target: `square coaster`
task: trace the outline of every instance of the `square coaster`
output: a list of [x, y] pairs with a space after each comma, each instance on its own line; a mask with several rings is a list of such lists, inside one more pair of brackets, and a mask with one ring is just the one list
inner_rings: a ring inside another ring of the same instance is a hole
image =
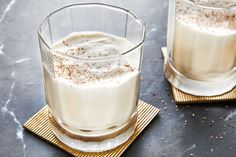
[[236, 100], [236, 88], [235, 88], [229, 92], [222, 95], [216, 96], [195, 96], [184, 92], [172, 86], [172, 92], [174, 97], [174, 101], [177, 103], [181, 104], [188, 103], [203, 103], [212, 102], [229, 101]]
[[[174, 97], [174, 101], [177, 103], [181, 104], [188, 103], [203, 103], [212, 102], [229, 101], [236, 100], [236, 88], [222, 95], [216, 96], [195, 96], [184, 92], [178, 89], [171, 85], [172, 91]], [[164, 57], [164, 62], [166, 63], [168, 55], [167, 53], [167, 49], [168, 48], [164, 47], [161, 49]]]
[[48, 107], [47, 105], [44, 107], [34, 115], [23, 125], [25, 129], [32, 133], [49, 142], [69, 153], [77, 157], [100, 157], [104, 156], [108, 157], [121, 156], [122, 154], [143, 130], [152, 120], [158, 113], [159, 109], [147, 103], [140, 100], [138, 104], [138, 118], [135, 132], [134, 133], [129, 139], [127, 142], [118, 147], [114, 149], [102, 152], [95, 153], [87, 152], [83, 152], [69, 147], [59, 141], [52, 131], [50, 125], [48, 117]]

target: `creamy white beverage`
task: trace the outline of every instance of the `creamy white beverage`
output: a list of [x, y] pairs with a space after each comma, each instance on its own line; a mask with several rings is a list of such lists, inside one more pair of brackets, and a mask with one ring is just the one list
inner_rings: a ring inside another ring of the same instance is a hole
[[[52, 53], [54, 74], [50, 73], [48, 68], [44, 65], [45, 87], [47, 102], [50, 107], [53, 117], [60, 126], [58, 130], [69, 131], [68, 136], [72, 133], [78, 135], [79, 140], [81, 136], [88, 137], [106, 136], [117, 131], [124, 132], [129, 128], [129, 122], [133, 126], [137, 117], [136, 112], [138, 96], [139, 96], [139, 86], [140, 76], [139, 69], [140, 53], [134, 52], [131, 57], [125, 57], [122, 53], [132, 48], [134, 45], [126, 39], [100, 32], [74, 32], [55, 43], [52, 48], [53, 49]], [[82, 137], [82, 140], [90, 140]]]
[[[236, 64], [236, 19], [235, 12], [230, 12], [226, 10], [217, 10], [209, 11], [206, 9], [200, 7], [192, 8], [186, 5], [183, 5], [182, 0], [176, 1], [176, 8], [175, 31], [173, 43], [173, 47], [172, 58], [174, 62], [176, 68], [179, 72], [188, 77], [195, 80], [208, 80], [221, 78], [234, 68]], [[207, 1], [207, 5], [216, 7], [229, 6], [236, 4], [236, 1], [230, 0], [232, 1], [213, 0], [215, 1]], [[206, 1], [202, 0], [196, 1], [200, 4], [205, 4], [206, 6]]]

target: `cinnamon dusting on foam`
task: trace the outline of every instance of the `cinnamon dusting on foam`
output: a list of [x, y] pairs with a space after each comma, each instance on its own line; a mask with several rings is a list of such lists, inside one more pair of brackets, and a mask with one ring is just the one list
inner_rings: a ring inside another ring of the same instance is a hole
[[189, 6], [186, 2], [182, 0], [178, 0], [176, 3], [176, 7], [177, 19], [178, 20], [185, 23], [202, 30], [205, 31], [212, 33], [230, 33], [236, 29], [236, 9], [230, 9], [232, 10], [224, 9], [207, 9], [207, 7], [227, 7], [231, 6], [236, 5], [236, 1], [234, 0], [223, 0], [225, 1], [219, 0], [210, 1], [208, 0], [192, 0], [195, 2], [200, 5], [202, 5], [206, 6], [205, 8], [200, 6], [198, 7]]
[[113, 56], [121, 54], [134, 46], [127, 39], [115, 37], [104, 33], [96, 32], [88, 32], [83, 34], [77, 33], [73, 33], [64, 38], [53, 45], [53, 60], [55, 76], [58, 79], [69, 81], [75, 84], [81, 84], [91, 82], [97, 82], [101, 80], [112, 80], [112, 77], [117, 77], [117, 75], [123, 75], [130, 72], [139, 71], [134, 66], [130, 65], [126, 60], [121, 57], [114, 57], [114, 59], [107, 59], [99, 61], [78, 59], [69, 59], [62, 56], [59, 52], [69, 55], [81, 58], [90, 59], [98, 59], [103, 58], [109, 56]]

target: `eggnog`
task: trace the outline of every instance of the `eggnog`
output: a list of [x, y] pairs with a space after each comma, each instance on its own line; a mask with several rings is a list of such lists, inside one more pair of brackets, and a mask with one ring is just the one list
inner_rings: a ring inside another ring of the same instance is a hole
[[[123, 140], [127, 140], [132, 133], [137, 117], [136, 111], [139, 92], [139, 85], [140, 77], [139, 70], [140, 52], [134, 52], [132, 56], [120, 55], [134, 46], [127, 39], [100, 32], [74, 32], [54, 44], [52, 48], [53, 65], [54, 73], [50, 73], [47, 67], [44, 65], [45, 87], [47, 102], [50, 107], [51, 113], [51, 120], [53, 124], [54, 130], [59, 138], [64, 138], [77, 139], [77, 143], [75, 147], [78, 148], [79, 142], [88, 142], [105, 141], [110, 138], [118, 136], [124, 133]], [[89, 151], [89, 148], [80, 148], [83, 150]], [[90, 148], [94, 150], [96, 148]]]
[[[210, 11], [205, 8], [198, 7], [194, 8], [194, 9], [186, 5], [182, 5], [181, 0], [176, 5], [176, 11], [175, 30], [173, 48], [172, 58], [175, 64], [176, 69], [181, 73], [188, 77], [192, 79], [199, 80], [206, 80], [217, 79], [218, 77], [222, 78], [222, 74], [226, 74], [234, 68], [236, 64], [236, 18], [235, 13], [224, 10], [220, 10], [216, 9], [212, 11]], [[236, 1], [229, 1], [215, 0], [213, 1], [207, 1], [207, 5], [218, 7], [234, 5]], [[206, 3], [206, 1], [198, 0], [198, 4]]]
[[236, 6], [236, 0], [169, 0], [169, 15], [168, 19], [167, 50], [168, 54], [166, 56], [164, 67], [166, 77], [173, 86], [189, 94], [200, 96], [213, 96], [222, 94], [228, 92], [234, 88], [236, 84]]

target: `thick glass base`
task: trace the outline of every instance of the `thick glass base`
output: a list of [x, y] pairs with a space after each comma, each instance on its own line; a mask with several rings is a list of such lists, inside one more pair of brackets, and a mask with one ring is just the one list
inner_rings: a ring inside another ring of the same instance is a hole
[[137, 119], [137, 114], [127, 123], [123, 126], [121, 127], [115, 132], [101, 136], [87, 136], [87, 137], [76, 134], [71, 132], [63, 126], [58, 123], [53, 116], [49, 113], [49, 120], [53, 131], [57, 138], [62, 142], [68, 146], [75, 149], [86, 152], [100, 152], [112, 149], [124, 143], [131, 137], [134, 132]]
[[164, 69], [165, 75], [169, 82], [175, 87], [179, 89], [184, 92], [194, 95], [199, 96], [214, 96], [223, 94], [233, 89], [236, 85], [236, 69], [222, 76], [221, 78], [212, 80], [203, 80], [205, 81], [198, 80], [194, 80], [186, 77], [182, 74], [177, 71], [170, 61], [166, 61]]

